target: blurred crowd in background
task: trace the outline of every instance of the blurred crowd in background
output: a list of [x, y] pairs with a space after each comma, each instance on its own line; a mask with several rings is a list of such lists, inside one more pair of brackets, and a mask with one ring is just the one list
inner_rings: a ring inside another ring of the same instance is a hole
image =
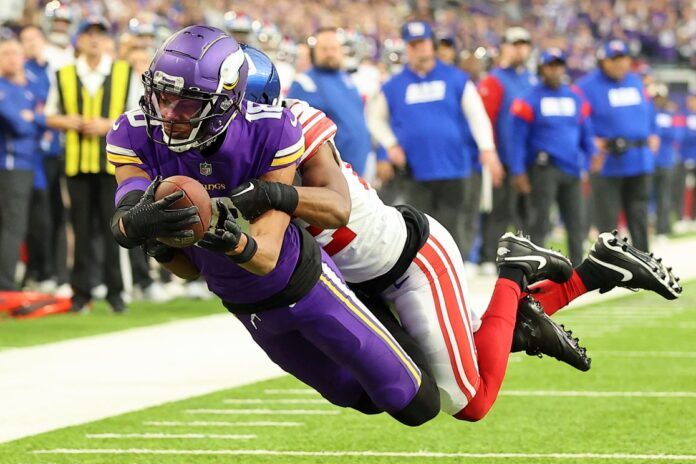
[[[146, 70], [155, 51], [173, 31], [188, 25], [203, 23], [224, 29], [237, 38], [266, 52], [278, 66], [283, 95], [302, 96], [316, 61], [317, 31], [334, 30], [337, 50], [331, 52], [332, 38], [322, 53], [328, 64], [320, 69], [338, 69], [354, 83], [358, 96], [358, 129], [350, 135], [366, 145], [365, 159], [351, 160], [359, 173], [383, 189], [386, 199], [400, 201], [399, 176], [411, 175], [378, 142], [372, 126], [369, 135], [364, 108], [379, 94], [383, 83], [406, 67], [409, 36], [404, 36], [403, 27], [407, 20], [419, 20], [431, 25], [436, 52], [441, 62], [465, 70], [474, 84], [484, 81], [492, 68], [500, 64], [504, 42], [529, 44], [529, 52], [518, 65], [534, 74], [543, 61], [542, 50], [555, 49], [563, 50], [563, 63], [570, 78], [579, 78], [597, 68], [597, 48], [608, 40], [619, 40], [636, 59], [631, 68], [641, 76], [643, 88], [655, 100], [657, 124], [671, 129], [662, 133], [663, 147], [670, 146], [670, 177], [663, 177], [651, 194], [654, 204], [669, 208], [668, 225], [659, 224], [658, 235], [668, 234], [676, 220], [678, 230], [687, 230], [694, 219], [694, 200], [683, 192], [693, 190], [695, 159], [681, 153], [696, 151], [696, 96], [683, 89], [678, 99], [671, 99], [668, 87], [654, 79], [653, 66], [689, 69], [696, 64], [696, 6], [691, 0], [523, 0], [499, 1], [416, 0], [252, 0], [79, 0], [12, 0], [0, 5], [1, 41], [17, 36], [27, 61], [39, 62], [49, 77], [46, 86], [56, 87], [55, 73], [90, 48], [89, 33], [96, 27], [100, 35], [100, 53], [128, 62], [132, 69], [131, 85], [138, 93], [139, 76]], [[33, 187], [46, 192], [46, 202], [54, 207], [48, 228], [55, 233], [48, 254], [39, 268], [32, 266], [31, 238], [27, 239], [22, 261], [30, 263], [19, 286], [70, 295], [75, 289], [70, 277], [73, 250], [83, 244], [71, 242], [71, 232], [61, 233], [71, 221], [64, 209], [71, 207], [63, 179], [61, 129], [53, 140], [37, 129], [37, 171], [36, 178], [48, 175], [48, 181]], [[140, 267], [125, 279], [134, 283], [134, 295], [159, 301], [186, 293], [185, 287], [152, 269]], [[460, 247], [471, 263], [479, 262], [480, 227], [469, 224], [461, 232], [467, 244]], [[480, 202], [489, 213], [497, 201], [485, 196], [465, 199], [469, 209], [462, 212], [469, 223], [478, 222]], [[587, 171], [579, 179], [582, 195], [589, 198]], [[103, 270], [91, 273], [92, 284], [97, 289], [104, 279]], [[189, 284], [191, 295], [202, 296], [201, 282]], [[323, 95], [326, 100], [343, 99], [343, 93]], [[511, 29], [529, 34], [509, 39]], [[94, 261], [105, 260], [104, 252], [95, 250]], [[586, 213], [582, 229], [590, 229], [591, 221]], [[584, 209], [599, 208], [588, 199]], [[4, 283], [0, 291], [13, 289], [12, 283]], [[338, 121], [339, 134], [347, 128]], [[131, 253], [131, 262], [143, 259]], [[45, 101], [35, 109], [40, 114]], [[555, 215], [552, 224], [562, 224]]]

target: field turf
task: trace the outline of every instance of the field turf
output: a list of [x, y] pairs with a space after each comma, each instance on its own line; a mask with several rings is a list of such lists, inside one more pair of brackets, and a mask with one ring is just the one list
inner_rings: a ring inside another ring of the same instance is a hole
[[686, 285], [683, 299], [669, 303], [647, 292], [558, 314], [558, 318], [575, 331], [594, 359], [592, 369], [585, 374], [552, 360], [513, 355], [501, 395], [490, 414], [480, 423], [470, 424], [442, 415], [422, 428], [408, 429], [385, 415], [369, 416], [331, 406], [299, 382], [288, 376], [43, 434], [0, 445], [0, 464], [91, 464], [334, 463], [624, 463], [696, 462], [696, 281]]

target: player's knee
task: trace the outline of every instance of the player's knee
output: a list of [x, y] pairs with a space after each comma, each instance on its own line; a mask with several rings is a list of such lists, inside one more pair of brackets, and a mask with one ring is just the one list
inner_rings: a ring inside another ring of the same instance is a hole
[[378, 414], [383, 412], [383, 410], [377, 406], [367, 394], [366, 392], [363, 392], [357, 402], [350, 407], [362, 413], [367, 415], [371, 415]]
[[423, 375], [421, 385], [416, 394], [406, 407], [395, 413], [390, 415], [403, 424], [413, 427], [419, 426], [431, 420], [437, 416], [440, 410], [440, 395], [436, 384], [432, 378], [427, 375]]
[[456, 419], [465, 421], [470, 422], [477, 422], [481, 420], [486, 416], [490, 409], [491, 408], [480, 403], [472, 402], [454, 416]]

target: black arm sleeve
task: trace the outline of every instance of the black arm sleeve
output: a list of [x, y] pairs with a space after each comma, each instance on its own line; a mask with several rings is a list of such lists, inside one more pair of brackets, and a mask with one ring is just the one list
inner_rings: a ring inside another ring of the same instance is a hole
[[134, 190], [127, 193], [120, 201], [111, 219], [111, 230], [115, 239], [119, 245], [125, 248], [134, 248], [143, 244], [138, 241], [130, 239], [123, 234], [120, 229], [119, 224], [121, 217], [131, 208], [137, 204], [145, 192], [141, 190]]

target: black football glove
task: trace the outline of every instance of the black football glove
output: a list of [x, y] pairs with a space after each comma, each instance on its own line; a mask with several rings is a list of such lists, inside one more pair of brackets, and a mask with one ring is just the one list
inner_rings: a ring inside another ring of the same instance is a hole
[[184, 191], [177, 191], [155, 202], [155, 190], [162, 181], [161, 176], [157, 176], [149, 186], [138, 203], [127, 211], [121, 218], [127, 238], [134, 242], [144, 243], [148, 239], [159, 237], [176, 237], [187, 238], [193, 236], [193, 231], [184, 228], [199, 221], [197, 206], [193, 206], [183, 209], [169, 209], [170, 206], [184, 196]]
[[242, 215], [246, 220], [252, 220], [257, 218], [266, 212], [273, 209], [285, 212], [291, 216], [296, 209], [299, 201], [297, 190], [293, 186], [280, 183], [266, 181], [258, 179], [255, 179], [244, 183], [231, 192], [230, 197], [235, 207]]
[[165, 244], [155, 239], [148, 239], [142, 246], [143, 249], [147, 256], [154, 258], [157, 262], [162, 263], [168, 263], [173, 260], [176, 249]]
[[225, 254], [234, 250], [238, 245], [241, 239], [242, 231], [226, 204], [219, 199], [215, 199], [214, 209], [218, 211], [218, 219], [217, 224], [213, 225], [204, 235], [202, 239], [198, 241], [196, 245], [202, 248]]

